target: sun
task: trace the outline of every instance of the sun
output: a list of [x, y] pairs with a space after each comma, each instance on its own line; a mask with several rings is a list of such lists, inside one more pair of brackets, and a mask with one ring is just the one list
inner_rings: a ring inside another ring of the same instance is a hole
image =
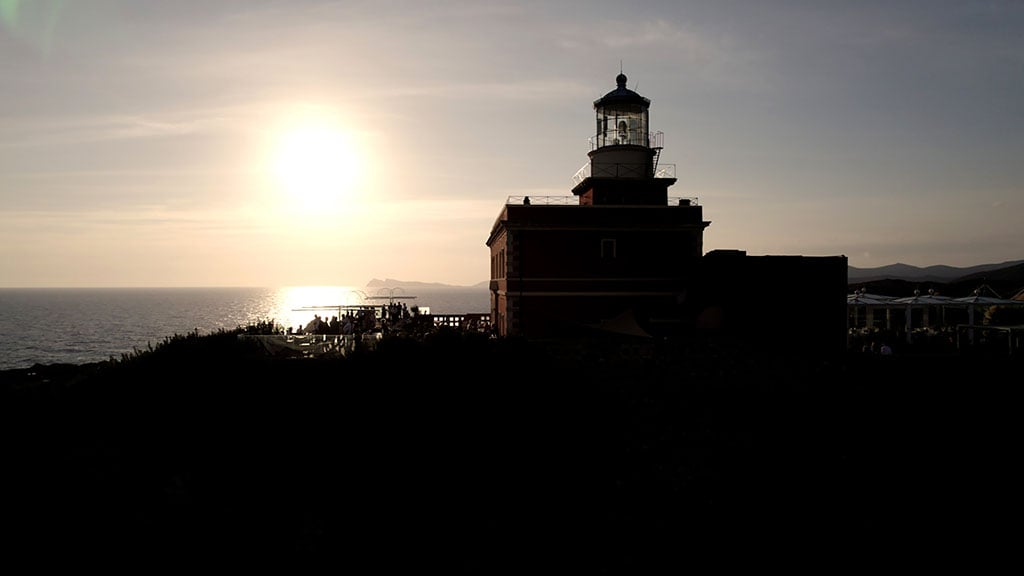
[[285, 205], [293, 211], [310, 214], [342, 211], [348, 201], [353, 200], [361, 181], [360, 171], [363, 164], [359, 148], [355, 141], [355, 134], [328, 120], [315, 120], [307, 120], [285, 128], [279, 133], [273, 155], [272, 166], [273, 175], [279, 189], [283, 192]]

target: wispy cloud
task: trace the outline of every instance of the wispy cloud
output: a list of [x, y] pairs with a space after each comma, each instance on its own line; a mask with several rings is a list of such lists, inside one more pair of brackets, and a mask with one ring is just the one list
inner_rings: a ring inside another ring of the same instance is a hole
[[222, 109], [156, 112], [141, 114], [123, 114], [87, 115], [64, 117], [44, 116], [28, 117], [0, 117], [0, 147], [15, 148], [55, 146], [110, 141], [169, 138], [214, 132], [223, 128], [242, 113], [241, 109]]

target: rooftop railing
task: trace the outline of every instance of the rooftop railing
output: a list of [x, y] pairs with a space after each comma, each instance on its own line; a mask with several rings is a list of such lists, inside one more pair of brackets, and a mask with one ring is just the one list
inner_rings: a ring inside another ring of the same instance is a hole
[[[506, 205], [531, 205], [550, 206], [554, 205], [571, 206], [579, 206], [579, 197], [572, 195], [568, 196], [562, 195], [560, 196], [510, 196], [507, 198]], [[667, 206], [694, 206], [698, 205], [698, 197], [691, 197], [669, 196], [666, 203]]]
[[[617, 177], [636, 178], [648, 176], [649, 165], [642, 163], [622, 163], [600, 164], [597, 173], [593, 173], [592, 163], [588, 162], [576, 172], [572, 178], [572, 183], [574, 187], [589, 177]], [[654, 178], [676, 178], [676, 164], [661, 164], [655, 167]]]

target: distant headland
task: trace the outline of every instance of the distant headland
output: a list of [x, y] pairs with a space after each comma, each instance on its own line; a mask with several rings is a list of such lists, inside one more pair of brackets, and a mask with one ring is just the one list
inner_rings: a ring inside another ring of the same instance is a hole
[[487, 289], [488, 281], [485, 280], [473, 285], [454, 285], [436, 282], [426, 282], [398, 280], [389, 278], [382, 280], [375, 278], [369, 281], [366, 285], [367, 288], [392, 288], [396, 287], [409, 288], [432, 289], [471, 289], [475, 290], [482, 289]]

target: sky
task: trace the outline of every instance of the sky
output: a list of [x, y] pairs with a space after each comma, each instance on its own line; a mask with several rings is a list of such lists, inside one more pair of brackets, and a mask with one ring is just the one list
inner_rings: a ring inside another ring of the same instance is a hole
[[852, 267], [894, 264], [970, 266], [1024, 259], [1024, 2], [955, 0], [542, 1], [92, 0], [0, 0], [0, 287], [71, 286], [229, 286], [364, 285], [374, 278], [470, 285], [489, 279], [487, 236], [509, 196], [571, 196], [572, 177], [587, 161], [596, 100], [613, 89], [621, 69], [630, 88], [651, 100], [650, 129], [665, 133], [660, 164], [676, 166], [671, 196], [698, 198], [706, 221], [704, 249], [741, 249], [750, 254], [846, 255]]

